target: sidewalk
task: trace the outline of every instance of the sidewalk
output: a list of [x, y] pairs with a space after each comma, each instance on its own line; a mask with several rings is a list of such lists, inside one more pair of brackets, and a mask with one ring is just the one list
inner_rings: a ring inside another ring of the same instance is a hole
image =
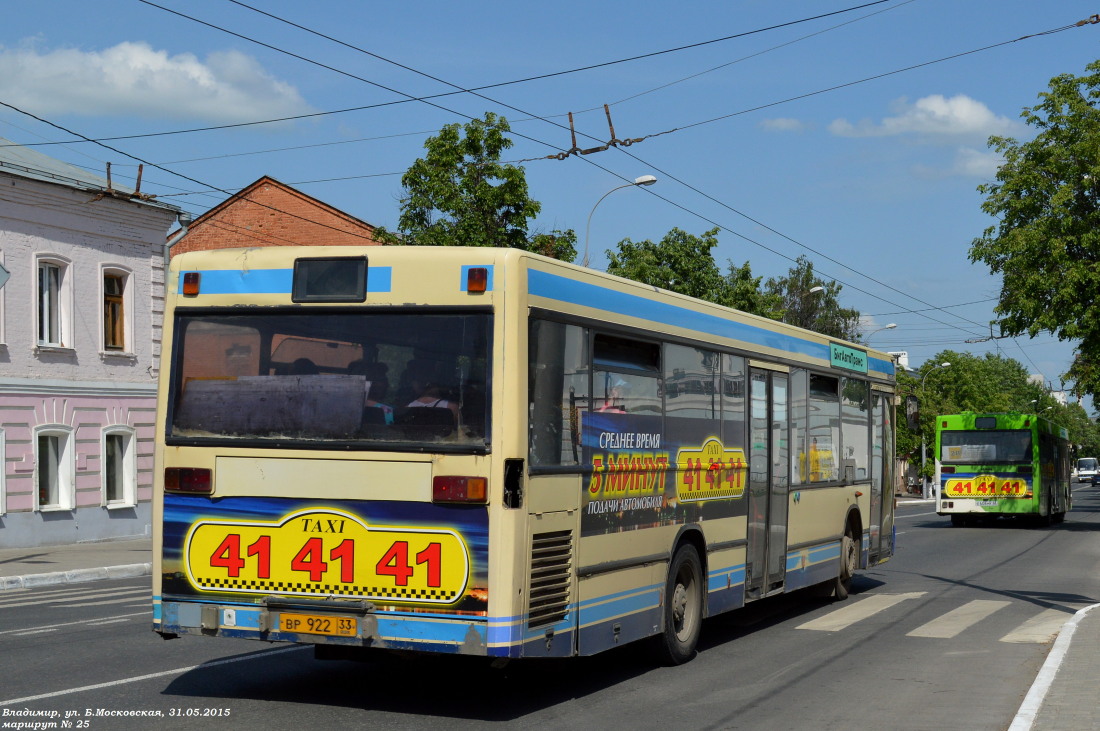
[[0, 591], [41, 586], [147, 575], [151, 574], [151, 537], [133, 538], [59, 546], [5, 549], [0, 549]]
[[[1064, 625], [1047, 658], [1018, 711], [1009, 731], [1071, 731], [1100, 728], [1100, 705], [1096, 701], [1096, 680], [1094, 671], [1100, 663], [1100, 612], [1095, 605], [1081, 610]], [[6, 590], [147, 575], [151, 573], [151, 539], [147, 537], [61, 546], [11, 549], [0, 549], [0, 599]]]

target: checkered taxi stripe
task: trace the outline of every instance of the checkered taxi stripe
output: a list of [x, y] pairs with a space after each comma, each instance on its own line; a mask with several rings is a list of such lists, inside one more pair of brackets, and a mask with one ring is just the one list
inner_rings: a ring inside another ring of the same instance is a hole
[[360, 586], [342, 584], [338, 585], [226, 578], [211, 578], [195, 577], [200, 588], [210, 590], [229, 590], [236, 591], [323, 595], [327, 596], [336, 595], [416, 601], [451, 602], [457, 599], [457, 592], [438, 589], [419, 589], [411, 587], [382, 587]]

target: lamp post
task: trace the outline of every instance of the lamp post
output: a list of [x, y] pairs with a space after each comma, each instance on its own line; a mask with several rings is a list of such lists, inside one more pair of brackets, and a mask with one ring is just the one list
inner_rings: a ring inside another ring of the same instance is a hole
[[[922, 498], [926, 499], [930, 497], [929, 492], [929, 485], [924, 475], [926, 463], [926, 442], [923, 427], [921, 430], [921, 472]], [[927, 376], [937, 368], [946, 368], [950, 366], [951, 362], [945, 362], [935, 365], [922, 376], [920, 384], [921, 397], [923, 401], [924, 391], [924, 383]]]
[[878, 328], [867, 335], [865, 339], [865, 343], [869, 344], [871, 337], [878, 332], [885, 330], [893, 329], [897, 327], [897, 323], [891, 323], [887, 325], [879, 328]]
[[598, 206], [607, 196], [616, 191], [625, 188], [641, 186], [649, 186], [657, 183], [657, 178], [652, 175], [643, 175], [636, 178], [633, 182], [618, 186], [610, 190], [601, 197], [593, 207], [588, 216], [586, 227], [584, 255], [582, 263], [583, 267], [588, 267], [589, 263], [589, 234], [592, 215]]

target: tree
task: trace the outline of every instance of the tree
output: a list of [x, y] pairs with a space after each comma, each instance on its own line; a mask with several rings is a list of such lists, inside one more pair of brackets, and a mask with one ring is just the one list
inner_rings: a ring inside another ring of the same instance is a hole
[[617, 252], [608, 249], [608, 273], [744, 311], [770, 317], [776, 313], [775, 303], [760, 290], [760, 278], [752, 277], [749, 262], [738, 268], [730, 262], [728, 272], [724, 276], [715, 262], [711, 250], [718, 244], [716, 227], [697, 236], [674, 227], [657, 244], [650, 240], [635, 242], [628, 238], [617, 243]]
[[507, 134], [511, 130], [506, 119], [487, 112], [483, 119], [474, 119], [464, 125], [450, 124], [425, 142], [426, 156], [416, 160], [401, 178], [404, 190], [397, 232], [380, 229], [375, 232], [379, 240], [391, 245], [492, 246], [525, 249], [571, 262], [576, 256], [576, 234], [571, 230], [528, 235], [529, 221], [539, 214], [542, 204], [530, 198], [523, 168], [500, 162], [501, 154], [513, 145]]
[[1050, 91], [1039, 94], [1040, 103], [1021, 112], [1024, 122], [1040, 131], [1031, 141], [1020, 143], [1009, 137], [990, 137], [988, 144], [1005, 158], [993, 182], [977, 188], [986, 197], [981, 209], [998, 220], [971, 243], [970, 260], [987, 264], [991, 272], [1003, 275], [997, 311], [1003, 336], [1050, 332], [1062, 340], [1079, 340], [1076, 359], [1065, 376], [1075, 381], [1077, 393], [1100, 394], [1100, 298], [1095, 297], [1100, 288], [1100, 108], [1100, 60], [1088, 65], [1086, 76], [1059, 75], [1050, 81]]
[[[801, 255], [785, 277], [769, 278], [764, 291], [779, 303], [782, 321], [840, 339], [855, 341], [859, 339], [860, 313], [856, 310], [842, 307], [838, 299], [843, 286], [834, 281], [826, 282], [814, 274], [813, 263], [806, 257]], [[810, 292], [817, 287], [823, 287], [820, 292]]]

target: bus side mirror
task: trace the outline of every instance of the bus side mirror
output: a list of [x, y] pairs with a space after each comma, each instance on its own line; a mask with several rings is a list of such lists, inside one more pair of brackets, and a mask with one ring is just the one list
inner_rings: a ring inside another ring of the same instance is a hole
[[906, 397], [905, 404], [906, 419], [908, 427], [912, 431], [917, 431], [920, 429], [919, 418], [919, 403], [916, 396], [910, 395]]

